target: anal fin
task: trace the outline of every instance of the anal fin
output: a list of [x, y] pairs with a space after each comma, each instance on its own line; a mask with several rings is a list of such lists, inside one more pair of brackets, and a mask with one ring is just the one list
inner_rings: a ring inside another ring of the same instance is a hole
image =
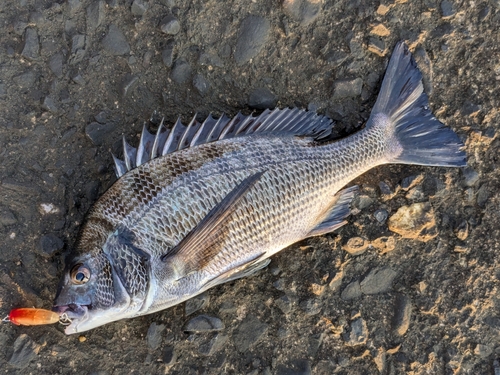
[[323, 235], [331, 232], [341, 227], [347, 223], [344, 219], [351, 213], [350, 205], [358, 190], [358, 186], [353, 186], [340, 191], [335, 195], [336, 199], [335, 203], [333, 205], [322, 221], [314, 228], [310, 232], [307, 237]]

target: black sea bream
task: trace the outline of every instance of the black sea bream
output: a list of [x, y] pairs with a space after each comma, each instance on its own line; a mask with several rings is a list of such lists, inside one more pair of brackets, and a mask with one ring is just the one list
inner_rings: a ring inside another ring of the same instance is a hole
[[394, 163], [460, 167], [466, 164], [462, 143], [454, 132], [439, 121], [431, 113], [418, 68], [404, 43], [399, 43], [395, 48], [387, 69], [378, 98], [364, 129], [342, 140], [329, 141], [332, 123], [328, 118], [297, 109], [266, 110], [259, 117], [238, 115], [232, 119], [223, 116], [217, 120], [210, 116], [202, 125], [194, 120], [186, 128], [179, 121], [170, 132], [161, 125], [155, 137], [144, 130], [137, 150], [124, 143], [124, 161], [114, 158], [118, 180], [92, 207], [81, 230], [76, 246], [66, 260], [66, 267], [55, 302], [54, 310], [69, 317], [73, 321], [66, 329], [67, 334], [85, 331], [113, 321], [151, 313], [176, 305], [216, 285], [248, 275], [266, 266], [271, 256], [290, 245], [307, 237], [325, 234], [343, 226], [357, 187], [343, 188], [352, 180], [377, 165]]

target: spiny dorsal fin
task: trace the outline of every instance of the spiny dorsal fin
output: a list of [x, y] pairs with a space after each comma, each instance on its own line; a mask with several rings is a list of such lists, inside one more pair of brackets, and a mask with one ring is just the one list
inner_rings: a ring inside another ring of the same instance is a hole
[[130, 146], [124, 139], [123, 146], [124, 162], [113, 156], [115, 163], [115, 171], [118, 178], [132, 169], [145, 163], [154, 158], [168, 154], [182, 149], [220, 140], [247, 135], [255, 133], [266, 134], [306, 135], [318, 138], [322, 138], [330, 134], [332, 121], [326, 117], [296, 108], [272, 109], [267, 109], [258, 116], [250, 115], [246, 116], [239, 113], [231, 119], [224, 114], [217, 120], [210, 114], [201, 125], [196, 119], [196, 114], [188, 125], [184, 126], [179, 117], [170, 132], [164, 125], [162, 121], [155, 136], [149, 133], [145, 126], [141, 135], [141, 140], [137, 150]]

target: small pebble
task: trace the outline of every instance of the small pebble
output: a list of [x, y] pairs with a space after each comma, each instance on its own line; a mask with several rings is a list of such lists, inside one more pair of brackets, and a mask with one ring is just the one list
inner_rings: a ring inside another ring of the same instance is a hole
[[19, 368], [23, 368], [27, 367], [32, 360], [36, 357], [41, 348], [41, 346], [34, 342], [29, 336], [25, 334], [21, 334], [15, 341], [13, 345], [13, 352], [9, 361], [9, 364], [15, 367]]
[[80, 336], [78, 337], [79, 341], [80, 342], [85, 342], [87, 340], [85, 336]]
[[102, 0], [90, 2], [90, 4], [87, 8], [87, 31], [92, 32], [96, 30], [103, 22], [105, 17], [105, 2]]
[[200, 315], [188, 321], [184, 326], [183, 330], [186, 332], [200, 332], [219, 331], [224, 329], [224, 324], [219, 318], [206, 315]]
[[450, 18], [455, 15], [455, 11], [453, 7], [453, 3], [449, 2], [451, 1], [443, 0], [440, 5], [441, 13], [442, 17], [446, 19], [446, 18]]
[[268, 88], [262, 87], [264, 88], [257, 88], [252, 91], [249, 96], [248, 104], [251, 108], [260, 109], [265, 109], [269, 108], [271, 109], [275, 107], [277, 102], [277, 98]]
[[149, 4], [148, 3], [143, 1], [144, 0], [134, 0], [131, 6], [131, 13], [135, 16], [140, 16], [144, 15], [144, 14], [148, 8]]
[[394, 311], [392, 321], [392, 328], [394, 332], [400, 336], [403, 336], [407, 331], [409, 327], [412, 309], [412, 305], [409, 297], [401, 294], [398, 294], [394, 303]]
[[208, 81], [200, 74], [196, 74], [194, 78], [193, 79], [193, 85], [201, 95], [205, 95], [208, 90], [210, 85]]
[[164, 364], [168, 367], [173, 366], [175, 363], [177, 359], [177, 352], [173, 346], [165, 346], [163, 350], [163, 354], [162, 359]]
[[384, 209], [377, 209], [379, 210], [375, 211], [374, 216], [379, 223], [385, 223], [388, 217], [388, 211]]
[[168, 35], [175, 35], [179, 33], [180, 29], [180, 24], [178, 20], [172, 15], [168, 15], [162, 19], [160, 23], [160, 28], [162, 32]]
[[166, 326], [162, 324], [158, 324], [154, 322], [150, 325], [150, 326], [147, 333], [146, 339], [149, 347], [153, 350], [155, 350], [159, 348], [162, 342], [162, 338], [163, 333], [166, 328]]
[[397, 272], [388, 267], [382, 267], [380, 268], [376, 268], [371, 270], [367, 276], [360, 282], [360, 289], [363, 294], [371, 295], [376, 294], [387, 292], [391, 290], [393, 282], [397, 275]]
[[353, 237], [348, 240], [346, 244], [341, 247], [350, 254], [354, 256], [360, 255], [364, 253], [367, 249], [369, 245], [369, 242], [364, 239], [360, 237]]
[[111, 24], [109, 28], [108, 32], [102, 41], [103, 46], [105, 50], [113, 55], [124, 55], [130, 53], [130, 46], [121, 30], [115, 25]]
[[21, 55], [26, 58], [31, 59], [35, 59], [39, 57], [39, 50], [40, 48], [39, 44], [39, 40], [37, 31], [33, 28], [27, 28], [25, 31], [25, 43]]
[[339, 99], [359, 96], [361, 94], [363, 82], [361, 78], [356, 78], [352, 79], [342, 79], [338, 80], [333, 83], [333, 99]]
[[358, 298], [362, 296], [359, 280], [355, 280], [347, 285], [344, 289], [341, 294], [341, 298], [346, 301]]
[[313, 0], [284, 0], [282, 4], [285, 14], [286, 14], [296, 21], [300, 23], [301, 26], [307, 26], [315, 20], [320, 15], [322, 3], [321, 1]]
[[51, 256], [58, 251], [63, 249], [64, 245], [64, 243], [60, 238], [53, 234], [46, 234], [48, 235], [43, 235], [40, 239], [40, 248], [44, 254]]
[[171, 68], [173, 64], [173, 43], [170, 43], [166, 45], [162, 52], [162, 60], [165, 66]]
[[182, 59], [179, 59], [175, 61], [175, 62], [171, 72], [171, 77], [174, 82], [179, 84], [183, 84], [187, 82], [190, 78], [192, 73], [192, 69], [190, 65], [186, 60]]
[[372, 34], [376, 35], [380, 37], [385, 37], [390, 35], [390, 30], [386, 28], [383, 24], [379, 24], [372, 28], [373, 29], [369, 32]]
[[347, 345], [351, 346], [355, 346], [365, 344], [368, 339], [368, 330], [365, 322], [362, 318], [358, 318], [351, 322], [350, 328], [350, 332], [343, 335]]
[[236, 348], [239, 352], [244, 353], [248, 351], [251, 347], [257, 343], [268, 330], [268, 325], [264, 323], [260, 322], [258, 318], [253, 315], [248, 315], [242, 322], [235, 332], [233, 336], [233, 342]]
[[369, 40], [368, 45], [368, 50], [373, 53], [381, 57], [382, 57], [386, 55], [388, 51], [385, 41], [377, 37], [376, 37], [371, 36]]
[[238, 66], [247, 62], [251, 59], [257, 56], [267, 42], [269, 35], [271, 26], [269, 20], [258, 16], [251, 15], [246, 17], [241, 23], [240, 30], [234, 52], [234, 58]]

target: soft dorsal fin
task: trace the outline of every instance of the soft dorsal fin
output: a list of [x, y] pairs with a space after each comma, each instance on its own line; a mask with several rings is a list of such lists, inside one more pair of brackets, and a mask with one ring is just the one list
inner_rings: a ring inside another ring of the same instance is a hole
[[154, 158], [168, 154], [182, 149], [220, 140], [257, 133], [267, 134], [305, 135], [319, 138], [323, 138], [331, 133], [332, 121], [326, 117], [315, 113], [295, 108], [285, 108], [283, 109], [266, 110], [257, 116], [251, 115], [246, 116], [239, 113], [231, 119], [224, 114], [217, 120], [210, 114], [201, 125], [194, 116], [188, 126], [184, 126], [179, 118], [170, 131], [165, 127], [162, 121], [155, 136], [149, 133], [144, 126], [142, 133], [140, 143], [137, 150], [131, 146], [124, 140], [123, 145], [124, 162], [114, 156], [116, 174], [118, 178], [127, 172], [145, 163]]
[[246, 178], [239, 184], [200, 221], [180, 242], [165, 255], [161, 259], [171, 267], [173, 272], [179, 277], [183, 277], [192, 272], [202, 269], [221, 250], [222, 240], [226, 234], [223, 229], [245, 195], [257, 182], [265, 172], [260, 172]]

